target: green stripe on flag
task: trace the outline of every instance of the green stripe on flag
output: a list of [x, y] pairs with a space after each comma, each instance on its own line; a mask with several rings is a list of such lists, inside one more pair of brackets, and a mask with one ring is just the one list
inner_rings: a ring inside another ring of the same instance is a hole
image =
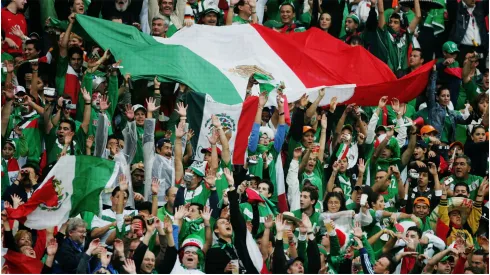
[[115, 181], [118, 172], [116, 168], [116, 163], [105, 159], [89, 156], [77, 156], [75, 164], [75, 173], [73, 181], [73, 193], [71, 197], [71, 201], [72, 207], [70, 213], [70, 217], [77, 216], [81, 211], [86, 211], [98, 214], [100, 209], [99, 206], [99, 200], [101, 192], [109, 182]]
[[208, 94], [226, 104], [234, 104], [241, 103], [242, 99], [230, 80], [216, 67], [184, 46], [174, 45], [167, 45], [160, 43], [150, 36], [139, 31], [135, 27], [77, 14], [76, 19], [78, 23], [74, 32], [86, 38], [90, 38], [96, 42], [104, 49], [110, 49], [116, 60], [122, 59], [121, 74], [131, 73], [133, 80], [144, 79], [152, 80], [157, 75], [164, 78], [163, 81], [174, 81], [186, 84], [195, 91]]
[[206, 94], [193, 92], [192, 93], [188, 93], [187, 98], [188, 109], [193, 111], [188, 113], [187, 119], [190, 129], [194, 130], [194, 135], [191, 141], [192, 147], [195, 151], [198, 147], [198, 143], [200, 135], [201, 128], [203, 117], [204, 110], [206, 99]]

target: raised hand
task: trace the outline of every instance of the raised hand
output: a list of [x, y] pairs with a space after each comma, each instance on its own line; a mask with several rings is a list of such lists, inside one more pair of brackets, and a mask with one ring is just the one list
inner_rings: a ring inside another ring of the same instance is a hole
[[365, 173], [366, 168], [364, 159], [360, 158], [358, 162], [358, 169], [359, 173]]
[[89, 247], [86, 252], [86, 253], [90, 255], [94, 255], [93, 254], [98, 247], [99, 249], [100, 243], [100, 239], [98, 238], [95, 239], [90, 242]]
[[355, 227], [353, 228], [353, 232], [354, 236], [360, 239], [362, 238], [363, 232], [362, 230], [359, 222], [355, 222]]
[[329, 107], [329, 111], [332, 113], [334, 113], [336, 109], [338, 103], [337, 101], [337, 97], [332, 97], [330, 101]]
[[397, 178], [400, 177], [400, 172], [397, 166], [395, 165], [391, 165], [389, 169], [391, 170], [392, 174], [396, 176]]
[[397, 98], [393, 98], [391, 101], [391, 105], [393, 109], [394, 112], [397, 113], [400, 111], [400, 103], [398, 99]]
[[327, 118], [325, 114], [323, 114], [321, 118], [321, 123], [322, 129], [326, 129], [327, 127]]
[[256, 0], [248, 0], [248, 3], [253, 10], [256, 6]]
[[156, 88], [157, 90], [160, 86], [161, 84], [162, 83], [158, 81], [158, 76], [155, 76], [154, 80], [153, 81], [155, 90]]
[[18, 124], [17, 126], [15, 126], [13, 130], [17, 136], [22, 137], [23, 133], [22, 130]]
[[176, 126], [175, 134], [176, 138], [181, 139], [186, 133], [184, 129], [185, 129], [185, 124], [181, 121], [178, 126]]
[[224, 168], [223, 172], [224, 172], [225, 177], [229, 185], [234, 185], [234, 181], [233, 174], [228, 168]]
[[283, 215], [281, 214], [277, 214], [275, 222], [276, 230], [278, 234], [283, 232], [285, 230], [286, 222], [287, 221], [283, 220]]
[[164, 232], [167, 234], [172, 234], [173, 230], [172, 223], [172, 219], [171, 221], [170, 217], [166, 216], [163, 222], [164, 222]]
[[383, 108], [386, 106], [388, 100], [388, 96], [384, 96], [382, 97], [381, 97], [378, 103], [378, 108], [382, 109]]
[[217, 128], [221, 127], [221, 122], [217, 116], [216, 115], [212, 115], [212, 122], [213, 126]]
[[429, 172], [433, 175], [435, 175], [439, 172], [437, 172], [437, 168], [435, 164], [436, 163], [431, 162], [427, 163], [429, 164]]
[[126, 179], [126, 176], [124, 174], [120, 174], [122, 175], [119, 175], [118, 180], [119, 186], [121, 191], [125, 191], [128, 190], [128, 183]]
[[107, 249], [102, 247], [100, 255], [100, 259], [102, 266], [106, 266], [106, 267], [110, 264], [111, 258], [111, 256], [107, 254]]
[[155, 106], [155, 99], [152, 97], [148, 97], [150, 98], [146, 99], [147, 107], [147, 111], [149, 112], [153, 112], [159, 109], [161, 107], [159, 106]]
[[301, 226], [305, 227], [307, 231], [308, 232], [312, 232], [313, 228], [310, 220], [308, 216], [304, 213], [303, 212], [302, 217]]
[[216, 186], [216, 178], [217, 180], [216, 173], [214, 171], [208, 170], [207, 176], [204, 179], [207, 184], [210, 188], [210, 189], [214, 189]]
[[195, 134], [194, 130], [190, 129], [189, 129], [187, 133], [187, 141], [190, 141]]
[[270, 229], [274, 226], [273, 216], [271, 215], [269, 215], [265, 217], [265, 219], [264, 224], [265, 228]]
[[139, 193], [135, 192], [134, 193], [134, 200], [137, 201], [143, 201], [145, 200], [143, 195]]
[[82, 87], [81, 90], [82, 95], [85, 102], [86, 103], [90, 103], [91, 101], [91, 97], [87, 90], [85, 89], [87, 88]]
[[160, 182], [158, 178], [154, 177], [153, 176], [151, 186], [151, 190], [153, 195], [157, 195], [159, 191], [160, 186]]
[[303, 108], [307, 106], [308, 102], [308, 95], [304, 94], [303, 95], [300, 99], [299, 101], [300, 105], [300, 107], [304, 107]]
[[347, 105], [346, 109], [344, 111], [345, 114], [352, 112], [352, 111], [356, 105], [357, 104], [353, 103], [348, 105]]
[[364, 144], [364, 142], [366, 138], [364, 134], [360, 133], [358, 133], [357, 137], [357, 141], [358, 145], [360, 145]]
[[55, 238], [49, 239], [46, 249], [48, 257], [49, 256], [55, 256], [56, 253], [58, 249], [58, 244]]
[[188, 207], [181, 205], [177, 210], [174, 215], [174, 219], [177, 220], [181, 220], [185, 217], [189, 215]]
[[260, 107], [264, 107], [268, 100], [268, 96], [266, 92], [261, 92], [259, 96], [259, 105]]
[[212, 145], [216, 145], [219, 138], [219, 134], [216, 130], [212, 129], [214, 130], [211, 130], [211, 135], [207, 136], [207, 138], [210, 144]]
[[210, 223], [209, 224], [211, 217], [212, 211], [213, 210], [209, 208], [211, 207], [205, 206], [203, 211], [200, 211], [200, 213], [205, 225], [209, 225]]
[[91, 135], [87, 137], [86, 142], [86, 148], [91, 148], [93, 145], [95, 137], [92, 135]]
[[34, 74], [34, 71], [38, 71], [39, 67], [39, 63], [37, 62], [31, 62], [31, 68]]
[[478, 190], [478, 195], [482, 195], [483, 196], [487, 194], [488, 194], [489, 190], [489, 182], [487, 177], [485, 177], [482, 182]]
[[130, 104], [126, 104], [125, 107], [125, 112], [124, 112], [126, 117], [128, 121], [132, 121], [133, 120], [135, 115], [134, 114], [134, 110], [132, 109], [132, 105]]
[[23, 38], [24, 36], [24, 34], [21, 29], [19, 25], [16, 25], [11, 28], [11, 33], [20, 38]]
[[13, 202], [13, 208], [16, 209], [21, 205], [24, 203], [22, 199], [23, 198], [21, 198], [16, 194], [12, 195], [11, 194], [11, 198]]
[[126, 259], [125, 259], [123, 267], [125, 271], [129, 274], [137, 274], [136, 270], [136, 266], [133, 260], [128, 258]]
[[277, 106], [279, 110], [283, 110], [284, 108], [284, 100], [282, 96], [278, 94], [276, 97]]
[[75, 13], [71, 13], [68, 18], [69, 23], [72, 24], [74, 23], [76, 15]]
[[340, 165], [339, 161], [335, 161], [332, 166], [332, 168], [334, 172], [338, 172], [340, 167]]
[[[66, 134], [65, 132], [64, 140], [64, 144], [67, 145], [71, 144], [72, 141], [75, 133], [73, 132], [67, 132]], [[73, 151], [72, 153], [74, 153]]]
[[100, 110], [101, 112], [105, 112], [109, 107], [111, 104], [112, 103], [108, 102], [108, 98], [107, 95], [102, 95], [100, 99], [99, 106], [100, 106]]

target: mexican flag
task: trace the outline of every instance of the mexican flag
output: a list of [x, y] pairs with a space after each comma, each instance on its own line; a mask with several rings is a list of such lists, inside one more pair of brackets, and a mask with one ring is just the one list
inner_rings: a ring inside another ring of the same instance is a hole
[[49, 173], [43, 182], [36, 190], [28, 201], [16, 209], [8, 209], [8, 216], [12, 219], [25, 219], [25, 226], [34, 229], [44, 229], [60, 225], [68, 220], [68, 218], [73, 217], [84, 211], [92, 212], [96, 214], [99, 212], [99, 199], [101, 191], [115, 180], [119, 170], [118, 164], [115, 162], [91, 156], [66, 156], [61, 158]]
[[[130, 73], [133, 79], [146, 79], [151, 80], [157, 75], [163, 81], [182, 82], [195, 91], [208, 94], [217, 101], [231, 105], [243, 102], [249, 77], [255, 73], [267, 75], [278, 81], [284, 81], [286, 87], [283, 92], [291, 102], [298, 100], [305, 92], [311, 101], [317, 98], [319, 88], [326, 87], [326, 95], [319, 104], [326, 106], [335, 95], [340, 103], [354, 102], [361, 106], [375, 106], [381, 96], [397, 97], [401, 102], [408, 102], [424, 90], [433, 61], [401, 79], [397, 79], [387, 65], [361, 47], [352, 47], [316, 28], [300, 33], [282, 34], [262, 26], [249, 24], [215, 27], [196, 24], [189, 28], [183, 28], [170, 38], [153, 37], [139, 31], [134, 27], [77, 14], [75, 32], [88, 40], [93, 40], [104, 49], [110, 49], [116, 60], [122, 59], [122, 74]], [[258, 94], [259, 90], [256, 84], [252, 93]]]
[[[250, 97], [243, 103], [232, 105], [225, 104], [214, 101], [210, 95], [194, 92], [187, 94], [188, 110], [192, 110], [187, 117], [190, 129], [194, 130], [195, 134], [191, 141], [195, 151], [194, 159], [202, 161], [204, 156], [201, 152], [202, 149], [211, 147], [207, 138], [211, 135], [214, 128], [210, 117], [214, 114], [219, 118], [228, 139], [231, 153], [232, 153], [232, 163], [237, 164], [244, 164], [245, 155], [248, 145], [248, 139], [251, 132], [258, 105], [258, 97]], [[219, 148], [222, 145], [218, 144]]]

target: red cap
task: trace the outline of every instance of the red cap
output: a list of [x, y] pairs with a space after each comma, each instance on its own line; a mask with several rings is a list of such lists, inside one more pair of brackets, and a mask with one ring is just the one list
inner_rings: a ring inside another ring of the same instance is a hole
[[[204, 154], [207, 152], [212, 153], [212, 149], [210, 146], [209, 148], [205, 148], [201, 149], [201, 153]], [[218, 156], [221, 156], [221, 149], [218, 147], [216, 147], [217, 152]]]

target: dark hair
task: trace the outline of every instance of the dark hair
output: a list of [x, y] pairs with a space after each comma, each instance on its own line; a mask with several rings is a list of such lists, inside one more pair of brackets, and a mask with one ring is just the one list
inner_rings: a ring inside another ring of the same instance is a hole
[[482, 249], [477, 249], [479, 250], [475, 250], [473, 253], [473, 256], [482, 256], [484, 257], [488, 255], [488, 253], [487, 253]]
[[111, 140], [112, 139], [118, 140], [117, 136], [114, 134], [110, 135], [109, 135], [107, 139], [107, 141]]
[[468, 185], [464, 182], [460, 182], [456, 184], [455, 185], [453, 190], [456, 190], [456, 187], [463, 186], [466, 190], [469, 195], [470, 191], [470, 190]]
[[[228, 221], [229, 221], [228, 219], [221, 217], [219, 217], [215, 222], [213, 228], [213, 233], [218, 227], [218, 221], [222, 219]], [[216, 233], [214, 233], [217, 238], [218, 236], [218, 234]]]
[[440, 86], [437, 90], [436, 95], [439, 96], [440, 96], [440, 95], [443, 90], [447, 90], [450, 91], [448, 87], [444, 85]]
[[473, 109], [477, 116], [481, 117], [484, 114], [482, 113], [481, 113], [478, 106], [481, 100], [486, 100], [488, 104], [489, 99], [489, 95], [486, 93], [479, 93], [475, 98], [472, 105]]
[[165, 196], [168, 196], [170, 191], [173, 186], [170, 186], [170, 187], [166, 189], [165, 194]]
[[31, 168], [33, 169], [35, 174], [38, 175], [39, 175], [39, 167], [37, 163], [32, 162], [29, 162], [25, 163], [22, 167], [22, 169], [27, 168]]
[[349, 40], [349, 45], [355, 44], [363, 46], [363, 41], [359, 35], [352, 35]]
[[377, 259], [386, 258], [389, 260], [389, 265], [387, 266], [387, 270], [388, 268], [390, 274], [393, 274], [397, 266], [397, 263], [393, 260], [393, 256], [391, 254], [387, 253], [384, 253]]
[[197, 206], [199, 211], [203, 211], [204, 210], [204, 206], [202, 204], [193, 202], [193, 203], [190, 204], [190, 206]]
[[[271, 242], [273, 247], [274, 247], [275, 242], [275, 238], [274, 234], [269, 234], [269, 242]], [[256, 240], [261, 239], [263, 238], [264, 232], [262, 231], [261, 233], [257, 234], [255, 238]]]
[[382, 197], [382, 195], [376, 192], [372, 192], [369, 196], [368, 199], [369, 205], [372, 209], [373, 207], [376, 203], [376, 202], [381, 195]]
[[84, 54], [83, 50], [79, 47], [75, 46], [68, 48], [68, 56], [70, 59], [73, 55], [74, 54], [79, 54], [83, 59]]
[[43, 83], [44, 87], [53, 87], [52, 83], [50, 83], [50, 81], [49, 74], [44, 72], [40, 72], [40, 75], [39, 73], [38, 77]]
[[262, 183], [264, 183], [268, 185], [269, 190], [269, 194], [274, 194], [274, 186], [270, 180], [264, 179], [260, 181], [257, 186], [261, 184]]
[[233, 11], [235, 14], [239, 14], [239, 10], [240, 11], [238, 7], [241, 6], [245, 5], [245, 1], [244, 0], [240, 0], [234, 7]]
[[420, 228], [416, 226], [411, 226], [413, 227], [409, 227], [407, 230], [407, 232], [410, 231], [415, 231], [420, 239], [421, 237], [422, 239], [422, 232]]
[[[112, 197], [115, 197], [120, 190], [120, 186], [116, 186], [113, 190], [111, 194]], [[129, 198], [129, 191], [127, 190], [125, 190], [125, 192]]]
[[422, 49], [420, 48], [414, 48], [413, 47], [412, 52], [415, 51], [419, 51], [417, 52], [421, 53], [421, 57], [423, 60], [422, 53]]
[[121, 19], [122, 21], [122, 16], [117, 14], [113, 14], [109, 19], [110, 21], [115, 20]]
[[29, 41], [28, 39], [25, 43], [26, 46], [30, 44], [32, 44], [34, 46], [35, 50], [39, 52], [41, 51], [39, 42], [37, 41], [39, 40], [35, 40], [31, 39]]
[[476, 131], [478, 129], [483, 129], [485, 133], [486, 130], [484, 126], [480, 124], [479, 125], [475, 125], [472, 129], [471, 134], [472, 137], [473, 135]]
[[483, 268], [473, 267], [474, 266], [469, 266], [464, 269], [465, 273], [466, 271], [470, 271], [474, 274], [485, 274], [486, 272]]
[[136, 204], [135, 205], [136, 210], [141, 211], [145, 211], [145, 210], [151, 213], [152, 205], [152, 203], [148, 201], [144, 201]]
[[333, 197], [337, 198], [340, 202], [341, 205], [340, 206], [339, 211], [343, 211], [347, 210], [346, 205], [345, 199], [343, 195], [343, 194], [336, 192], [329, 192], [327, 195], [323, 204], [324, 211], [328, 211], [328, 203], [329, 199], [333, 198]]
[[314, 205], [318, 202], [319, 198], [319, 194], [317, 190], [311, 186], [305, 186], [304, 188], [303, 186], [302, 192], [308, 192], [310, 195], [310, 199], [315, 201]]
[[61, 123], [65, 123], [69, 124], [72, 132], [75, 132], [76, 130], [76, 125], [74, 121], [69, 119], [64, 118], [60, 120], [59, 125], [61, 125]]

